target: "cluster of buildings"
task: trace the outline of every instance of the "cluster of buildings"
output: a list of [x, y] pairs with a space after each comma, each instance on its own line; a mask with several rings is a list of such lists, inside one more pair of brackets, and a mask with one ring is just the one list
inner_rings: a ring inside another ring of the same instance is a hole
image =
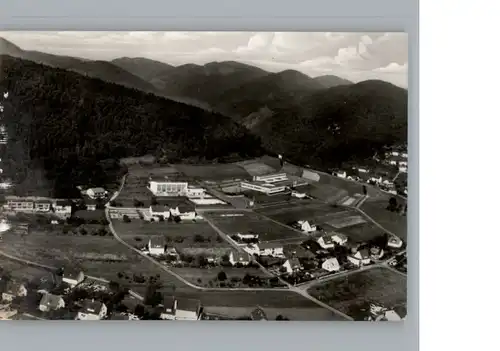
[[72, 201], [70, 200], [46, 198], [47, 197], [29, 197], [9, 196], [5, 196], [5, 203], [2, 207], [6, 210], [15, 212], [36, 213], [52, 213], [64, 217], [68, 217], [71, 215], [72, 207]]
[[147, 188], [150, 190], [153, 195], [160, 198], [163, 197], [185, 197], [191, 202], [197, 205], [209, 205], [226, 204], [225, 202], [207, 193], [205, 188], [190, 184], [187, 179], [176, 175], [177, 176], [155, 177], [150, 177]]
[[[295, 187], [308, 184], [304, 181], [302, 182], [291, 180], [286, 173], [275, 173], [266, 175], [254, 176], [252, 180], [250, 181], [245, 180], [240, 182], [240, 186], [241, 188], [258, 192], [268, 195], [272, 195], [281, 194]], [[305, 194], [299, 193], [301, 192], [293, 191], [292, 195], [300, 198], [305, 197]]]
[[398, 306], [392, 309], [387, 308], [383, 306], [372, 303], [371, 302], [369, 310], [369, 314], [366, 318], [367, 321], [385, 321], [394, 322], [401, 321], [406, 319], [407, 312], [406, 307], [402, 306]]
[[182, 220], [193, 220], [197, 218], [197, 216], [194, 204], [188, 201], [185, 201], [181, 198], [171, 198], [167, 199], [162, 199], [158, 200], [159, 203], [155, 205], [150, 205], [148, 213], [148, 217], [158, 220], [161, 218], [164, 219], [178, 217]]

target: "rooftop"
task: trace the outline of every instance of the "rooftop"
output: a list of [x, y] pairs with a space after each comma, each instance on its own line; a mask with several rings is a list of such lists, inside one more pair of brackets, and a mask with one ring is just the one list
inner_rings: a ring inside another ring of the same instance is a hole
[[99, 314], [100, 311], [103, 304], [102, 302], [93, 300], [85, 299], [82, 305], [81, 313], [82, 312], [92, 314]]
[[190, 180], [187, 176], [179, 175], [175, 174], [177, 175], [161, 176], [151, 176], [149, 180], [152, 182], [167, 183], [186, 183]]
[[250, 261], [250, 257], [248, 253], [242, 253], [238, 251], [232, 251], [234, 261], [239, 262], [246, 262]]
[[150, 241], [151, 243], [151, 247], [156, 248], [164, 248], [165, 244], [165, 241], [163, 237], [161, 236], [153, 236], [155, 237], [151, 237]]
[[106, 192], [106, 190], [104, 188], [100, 187], [93, 187], [95, 188], [90, 188], [86, 191], [90, 191], [90, 190], [96, 193]]
[[45, 293], [47, 294], [44, 294], [40, 302], [40, 304], [49, 308], [57, 308], [60, 301], [62, 299], [61, 296], [55, 295], [49, 293]]
[[199, 308], [201, 307], [201, 303], [199, 300], [186, 298], [179, 298], [181, 299], [177, 299], [177, 310], [189, 311], [192, 312], [198, 312]]

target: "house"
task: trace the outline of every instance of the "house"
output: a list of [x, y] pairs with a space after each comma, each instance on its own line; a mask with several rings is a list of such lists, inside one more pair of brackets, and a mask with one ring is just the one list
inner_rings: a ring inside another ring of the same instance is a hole
[[393, 310], [388, 310], [383, 314], [384, 318], [381, 320], [388, 321], [392, 321], [390, 322], [397, 321], [401, 321], [402, 319], [400, 315], [396, 312]]
[[27, 290], [24, 284], [16, 282], [12, 280], [8, 279], [0, 279], [0, 286], [1, 300], [5, 301], [9, 301], [9, 302], [13, 300], [17, 297], [23, 297], [27, 296]]
[[1, 307], [0, 308], [0, 320], [9, 320], [19, 312], [15, 309], [10, 308], [10, 306], [3, 306]]
[[259, 246], [259, 255], [263, 256], [284, 257], [284, 250], [283, 246], [275, 243], [261, 243]]
[[165, 255], [172, 258], [179, 258], [179, 254], [178, 253], [174, 247], [170, 247], [172, 248], [167, 248], [165, 252]]
[[109, 320], [126, 320], [130, 321], [131, 320], [140, 320], [139, 317], [133, 314], [129, 313], [112, 313], [110, 317], [109, 315]]
[[201, 315], [201, 303], [199, 300], [186, 298], [176, 298], [172, 296], [164, 296], [162, 304], [162, 311], [160, 315], [160, 319], [171, 320], [199, 320]]
[[229, 254], [229, 261], [233, 266], [237, 264], [248, 265], [251, 261], [250, 257], [248, 253], [243, 253], [236, 251], [231, 251]]
[[178, 298], [177, 301], [175, 313], [175, 320], [199, 320], [201, 315], [201, 301], [194, 299], [182, 298]]
[[302, 231], [308, 233], [316, 231], [317, 229], [316, 225], [310, 224], [308, 221], [304, 220], [299, 220], [297, 223]]
[[105, 304], [99, 301], [95, 301], [94, 299], [90, 300], [91, 299], [87, 299], [83, 301], [82, 308], [78, 312], [75, 320], [102, 320], [106, 316], [107, 312], [107, 308]]
[[325, 249], [329, 249], [334, 248], [335, 244], [334, 240], [333, 240], [332, 236], [328, 235], [322, 235], [317, 241], [321, 248]]
[[391, 248], [399, 249], [400, 248], [404, 245], [403, 244], [402, 240], [398, 237], [393, 235], [388, 240], [387, 246]]
[[86, 190], [86, 194], [92, 199], [104, 198], [107, 194], [108, 193], [104, 188], [100, 187], [95, 187], [97, 188], [90, 188]]
[[165, 296], [163, 297], [162, 308], [163, 306], [162, 311], [160, 315], [160, 318], [166, 320], [175, 320], [175, 316], [177, 301], [174, 296]]
[[329, 258], [323, 262], [321, 268], [329, 272], [338, 272], [340, 269], [341, 268], [337, 258]]
[[407, 167], [408, 163], [407, 160], [401, 160], [398, 162], [398, 166], [400, 166]]
[[30, 212], [34, 211], [34, 199], [30, 197], [7, 196], [5, 197], [6, 203], [4, 206], [6, 209], [14, 211], [25, 212]]
[[179, 203], [174, 206], [170, 206], [170, 211], [171, 215], [175, 217], [179, 217], [183, 220], [192, 220], [196, 218], [196, 213], [194, 205], [190, 203]]
[[382, 182], [382, 176], [372, 176], [367, 180], [372, 183], [379, 184]]
[[205, 196], [206, 192], [205, 188], [193, 186], [188, 186], [186, 196], [190, 198], [202, 198]]
[[158, 217], [156, 218], [164, 217], [162, 218], [167, 219], [170, 217], [171, 213], [170, 214], [170, 209], [168, 206], [160, 205], [151, 205], [149, 209], [149, 213], [150, 217]]
[[345, 235], [340, 233], [336, 233], [331, 236], [333, 242], [339, 245], [346, 245], [347, 241], [348, 241], [348, 237]]
[[165, 254], [165, 242], [163, 237], [157, 236], [151, 238], [148, 243], [148, 250], [149, 254], [153, 256], [157, 256]]
[[296, 272], [302, 269], [302, 266], [298, 258], [290, 258], [292, 259], [288, 259], [282, 266], [286, 272], [286, 273], [291, 274]]
[[256, 321], [267, 321], [268, 319], [265, 313], [262, 308], [258, 307], [257, 308], [253, 310], [250, 314], [250, 319]]
[[148, 189], [156, 196], [184, 196], [188, 194], [188, 182], [180, 177], [173, 177], [154, 177], [150, 178], [148, 185]]
[[45, 199], [41, 200], [38, 200], [34, 202], [34, 210], [38, 212], [49, 212], [51, 208], [52, 203], [50, 200], [46, 200]]
[[259, 239], [259, 234], [251, 233], [237, 233], [236, 236], [238, 239], [242, 241], [257, 240]]
[[71, 269], [63, 268], [62, 270], [61, 268], [62, 278], [62, 282], [66, 283], [67, 284], [72, 288], [79, 284], [85, 280], [85, 275], [83, 271], [81, 270], [75, 269]]
[[408, 158], [408, 156], [407, 152], [402, 152], [401, 155], [403, 158]]
[[365, 265], [369, 264], [371, 262], [369, 253], [367, 249], [361, 249], [355, 253], [350, 255], [347, 257], [348, 261], [352, 263], [354, 265], [359, 267]]
[[360, 173], [369, 173], [370, 171], [369, 169], [365, 168], [357, 168], [357, 171]]
[[398, 151], [393, 151], [392, 150], [391, 155], [396, 157], [400, 155]]
[[55, 295], [49, 293], [45, 293], [42, 298], [39, 304], [38, 309], [43, 312], [47, 312], [53, 310], [57, 310], [65, 307], [65, 302], [61, 296]]
[[297, 198], [302, 199], [306, 197], [306, 194], [305, 193], [301, 193], [296, 191], [292, 191], [291, 194], [292, 197], [296, 197]]
[[243, 249], [244, 251], [251, 255], [259, 255], [260, 253], [260, 249], [258, 245], [256, 244], [249, 244], [244, 248]]
[[332, 172], [332, 175], [340, 178], [345, 178], [347, 177], [347, 173], [345, 171], [340, 170]]
[[207, 263], [216, 263], [218, 259], [217, 255], [213, 254], [208, 254], [205, 258]]
[[273, 183], [261, 181], [241, 181], [240, 186], [241, 188], [246, 189], [252, 190], [266, 194], [271, 195], [280, 193], [284, 192], [288, 187], [282, 183]]
[[86, 198], [84, 201], [85, 206], [87, 210], [91, 211], [95, 211], [97, 206], [97, 201], [94, 199], [89, 198], [91, 199]]
[[399, 166], [399, 171], [405, 173], [407, 173], [407, 166], [401, 166], [403, 165]]
[[384, 254], [384, 250], [376, 246], [374, 246], [370, 248], [370, 255], [371, 259], [377, 260], [382, 258]]

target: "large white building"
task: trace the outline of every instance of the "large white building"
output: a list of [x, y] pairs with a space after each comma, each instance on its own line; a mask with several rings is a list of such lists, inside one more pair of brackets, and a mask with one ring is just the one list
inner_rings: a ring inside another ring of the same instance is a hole
[[186, 196], [188, 193], [188, 182], [180, 179], [170, 179], [166, 177], [164, 178], [151, 178], [149, 182], [148, 188], [154, 195], [159, 196]]
[[287, 188], [288, 182], [288, 178], [286, 173], [276, 173], [278, 174], [273, 174], [258, 176], [254, 176], [252, 181], [242, 181], [240, 185], [242, 188], [256, 191], [264, 193], [270, 195], [279, 193], [284, 192]]

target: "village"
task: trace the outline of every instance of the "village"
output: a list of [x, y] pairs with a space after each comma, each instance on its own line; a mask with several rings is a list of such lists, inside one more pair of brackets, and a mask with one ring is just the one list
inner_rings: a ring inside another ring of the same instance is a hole
[[[32, 282], [21, 282], [6, 273], [0, 281], [3, 318], [15, 318], [19, 311], [45, 319], [76, 319], [83, 320], [130, 319], [196, 320], [213, 319], [266, 319], [266, 308], [257, 303], [246, 307], [246, 312], [226, 315], [204, 303], [202, 291], [240, 291], [293, 292], [339, 315], [352, 316], [351, 307], [338, 309], [326, 297], [315, 291], [315, 287], [341, 279], [382, 269], [406, 280], [406, 230], [399, 232], [384, 230], [367, 213], [395, 218], [406, 226], [405, 183], [396, 181], [406, 172], [406, 150], [399, 149], [386, 152], [383, 159], [377, 158], [372, 172], [368, 167], [347, 171], [336, 171], [330, 174], [294, 166], [284, 161], [282, 157], [248, 161], [235, 165], [160, 165], [143, 159], [123, 160], [128, 169], [118, 189], [80, 186], [81, 197], [76, 199], [59, 199], [7, 195], [4, 200], [0, 253], [17, 257], [7, 251], [15, 244], [22, 251], [30, 240], [42, 240], [41, 232], [57, 232], [57, 240], [93, 240], [92, 266], [102, 260], [98, 244], [120, 245], [127, 253], [148, 261], [176, 281], [200, 292], [200, 298], [177, 296], [175, 289], [151, 293], [150, 288], [159, 278], [152, 274], [134, 273], [133, 279], [148, 287], [144, 298], [119, 279], [121, 271], [106, 272], [106, 278], [85, 270], [85, 262], [74, 268], [70, 259], [63, 267], [50, 264], [53, 269], [43, 288]], [[404, 305], [399, 297], [394, 302], [374, 303], [368, 310], [358, 306], [354, 318], [367, 320], [396, 319], [394, 310]], [[274, 312], [276, 320], [286, 320], [290, 314]], [[119, 261], [111, 251], [105, 260]]]

